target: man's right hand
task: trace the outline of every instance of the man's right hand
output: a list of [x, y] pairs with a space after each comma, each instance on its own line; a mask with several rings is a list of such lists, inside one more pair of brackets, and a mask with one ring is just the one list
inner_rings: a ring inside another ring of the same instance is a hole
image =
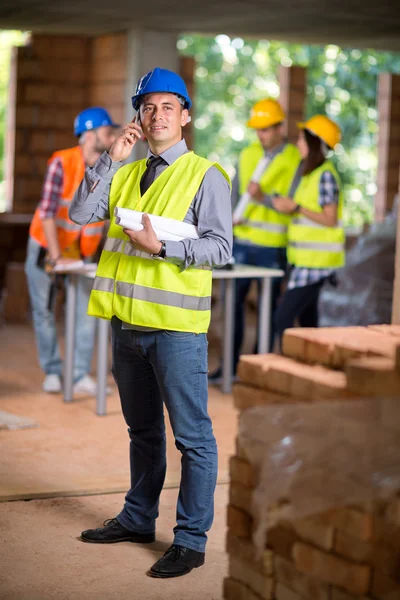
[[122, 161], [128, 158], [137, 141], [140, 140], [143, 134], [141, 127], [134, 120], [123, 127], [121, 132], [109, 150], [109, 154], [113, 162]]

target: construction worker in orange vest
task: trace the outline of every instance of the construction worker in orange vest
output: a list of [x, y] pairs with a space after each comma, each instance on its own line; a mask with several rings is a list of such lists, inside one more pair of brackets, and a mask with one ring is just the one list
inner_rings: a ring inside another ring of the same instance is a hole
[[[40, 202], [36, 210], [30, 227], [25, 270], [27, 278], [40, 365], [45, 374], [43, 390], [48, 393], [57, 393], [61, 391], [62, 363], [57, 340], [56, 325], [50, 300], [53, 283], [52, 270], [57, 265], [66, 265], [79, 259], [90, 260], [96, 252], [102, 238], [104, 223], [98, 223], [82, 226], [77, 225], [68, 218], [68, 209], [74, 193], [85, 173], [85, 167], [94, 165], [101, 154], [109, 149], [116, 138], [118, 127], [104, 108], [94, 107], [85, 110], [78, 114], [74, 123], [74, 132], [79, 141], [77, 146], [54, 153], [49, 160]], [[87, 316], [87, 306], [92, 283], [88, 278], [81, 276], [78, 281], [77, 304], [77, 325], [74, 372], [74, 393], [96, 394], [96, 384], [89, 374], [93, 352], [95, 329], [95, 318]]]

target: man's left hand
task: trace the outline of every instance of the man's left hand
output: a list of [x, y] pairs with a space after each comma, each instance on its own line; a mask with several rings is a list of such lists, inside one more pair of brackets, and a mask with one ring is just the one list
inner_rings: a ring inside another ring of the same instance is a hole
[[275, 210], [282, 213], [291, 214], [294, 210], [296, 208], [296, 204], [291, 198], [285, 197], [274, 197], [272, 200], [273, 206]]
[[129, 237], [131, 242], [135, 248], [150, 254], [157, 254], [161, 251], [162, 243], [157, 238], [148, 215], [144, 214], [142, 218], [143, 230], [139, 231], [135, 231], [128, 229], [123, 229], [124, 233]]

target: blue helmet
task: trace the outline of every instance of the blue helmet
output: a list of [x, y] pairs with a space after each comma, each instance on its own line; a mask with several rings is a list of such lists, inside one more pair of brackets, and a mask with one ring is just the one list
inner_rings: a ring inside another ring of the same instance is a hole
[[75, 117], [74, 124], [74, 135], [79, 136], [86, 131], [95, 129], [99, 127], [106, 126], [119, 127], [119, 125], [114, 123], [108, 112], [103, 107], [92, 107], [84, 110]]
[[162, 69], [157, 67], [145, 74], [138, 82], [136, 89], [135, 94], [132, 98], [132, 105], [135, 110], [138, 110], [140, 105], [140, 98], [146, 94], [153, 93], [172, 93], [181, 97], [184, 101], [184, 108], [189, 110], [192, 105], [185, 83], [179, 75], [172, 71], [166, 69]]

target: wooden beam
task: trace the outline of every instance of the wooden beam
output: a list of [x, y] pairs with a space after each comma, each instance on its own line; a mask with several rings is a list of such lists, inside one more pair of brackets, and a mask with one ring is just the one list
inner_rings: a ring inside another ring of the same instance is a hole
[[[397, 207], [397, 226], [396, 241], [395, 264], [394, 282], [393, 293], [392, 316], [392, 324], [400, 324], [400, 200]], [[400, 197], [400, 191], [399, 194]]]

